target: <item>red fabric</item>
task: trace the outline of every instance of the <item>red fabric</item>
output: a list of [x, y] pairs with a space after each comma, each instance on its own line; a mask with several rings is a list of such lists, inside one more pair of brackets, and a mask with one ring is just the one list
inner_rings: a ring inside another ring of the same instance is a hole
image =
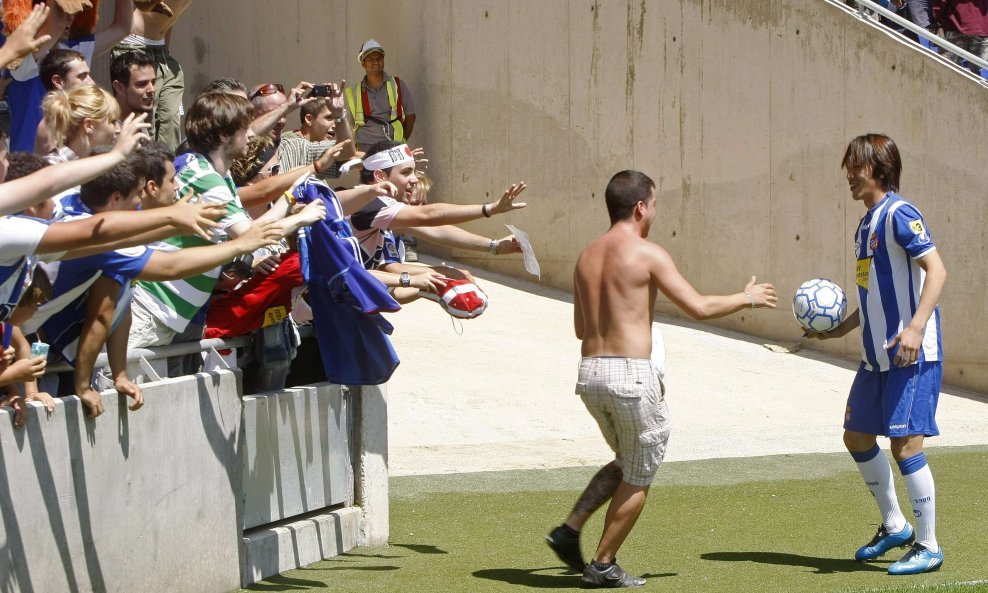
[[291, 291], [304, 283], [301, 271], [298, 252], [291, 252], [283, 256], [283, 260], [274, 272], [267, 276], [256, 275], [234, 291], [211, 300], [207, 314], [205, 338], [219, 338], [234, 337], [249, 334], [261, 328], [264, 322], [266, 312], [273, 307], [284, 307], [286, 314], [291, 312]]

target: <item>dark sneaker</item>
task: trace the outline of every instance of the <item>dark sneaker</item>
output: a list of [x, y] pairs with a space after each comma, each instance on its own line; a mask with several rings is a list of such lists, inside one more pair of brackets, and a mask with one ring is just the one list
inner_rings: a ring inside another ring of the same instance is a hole
[[591, 564], [587, 564], [583, 572], [582, 584], [584, 588], [615, 588], [638, 587], [646, 583], [645, 579], [627, 574], [623, 569], [614, 562], [606, 570], [598, 570]]
[[943, 562], [943, 554], [942, 547], [938, 552], [933, 552], [921, 544], [915, 543], [902, 559], [890, 566], [888, 570], [888, 575], [908, 575], [919, 574], [932, 571], [939, 569]]
[[860, 561], [867, 561], [876, 559], [884, 554], [891, 549], [897, 547], [903, 547], [912, 544], [915, 540], [914, 530], [910, 524], [906, 523], [905, 527], [900, 532], [889, 534], [883, 525], [881, 525], [872, 539], [868, 544], [858, 549], [855, 554], [855, 560]]
[[586, 565], [581, 552], [580, 547], [579, 537], [570, 535], [561, 525], [552, 531], [549, 535], [545, 537], [547, 544], [564, 563], [574, 571], [582, 574]]

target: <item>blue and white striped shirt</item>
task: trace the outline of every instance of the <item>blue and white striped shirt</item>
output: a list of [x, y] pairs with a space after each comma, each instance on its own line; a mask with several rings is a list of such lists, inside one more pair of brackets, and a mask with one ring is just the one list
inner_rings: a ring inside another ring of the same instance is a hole
[[[896, 193], [890, 192], [862, 218], [855, 235], [855, 251], [857, 262], [856, 279], [862, 319], [862, 359], [868, 370], [888, 371], [898, 349], [886, 350], [886, 346], [911, 322], [919, 303], [926, 274], [916, 261], [937, 248], [919, 210]], [[937, 307], [925, 327], [922, 346], [916, 362], [942, 361], [942, 348], [939, 307]]]

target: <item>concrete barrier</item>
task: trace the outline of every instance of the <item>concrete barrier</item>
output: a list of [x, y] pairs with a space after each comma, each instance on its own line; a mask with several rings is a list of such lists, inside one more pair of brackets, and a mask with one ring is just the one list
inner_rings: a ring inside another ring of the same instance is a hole
[[26, 429], [14, 430], [10, 409], [0, 409], [0, 591], [29, 593], [134, 591], [223, 593], [274, 574], [349, 550], [360, 543], [386, 543], [388, 534], [386, 446], [387, 440], [386, 400], [381, 389], [371, 389], [365, 398], [360, 391], [324, 384], [241, 398], [237, 373], [221, 371], [145, 384], [145, 408], [130, 413], [123, 398], [111, 392], [104, 393], [105, 414], [96, 420], [85, 417], [78, 398], [62, 398], [49, 418], [39, 405], [31, 405]]
[[126, 410], [126, 401], [116, 395], [104, 395], [105, 414], [96, 420], [86, 418], [78, 398], [60, 399], [51, 418], [38, 406], [32, 406], [26, 428], [14, 431], [10, 411], [0, 412], [0, 591], [31, 593], [104, 591], [209, 592], [229, 591], [240, 586], [241, 463], [237, 453], [241, 444], [241, 405], [235, 373], [225, 372], [163, 381], [145, 388], [145, 409], [135, 413]]

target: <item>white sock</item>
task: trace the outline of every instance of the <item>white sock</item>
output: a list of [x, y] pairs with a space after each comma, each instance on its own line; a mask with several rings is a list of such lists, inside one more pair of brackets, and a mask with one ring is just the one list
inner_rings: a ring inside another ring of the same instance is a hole
[[916, 520], [916, 541], [934, 553], [940, 550], [935, 535], [935, 485], [930, 467], [926, 464], [925, 453], [920, 453], [898, 464], [902, 471]]
[[900, 508], [895, 490], [891, 466], [887, 458], [876, 444], [872, 450], [863, 453], [857, 452], [851, 453], [866, 484], [876, 500], [883, 518], [884, 526], [889, 533], [898, 533], [906, 526], [906, 520]]

